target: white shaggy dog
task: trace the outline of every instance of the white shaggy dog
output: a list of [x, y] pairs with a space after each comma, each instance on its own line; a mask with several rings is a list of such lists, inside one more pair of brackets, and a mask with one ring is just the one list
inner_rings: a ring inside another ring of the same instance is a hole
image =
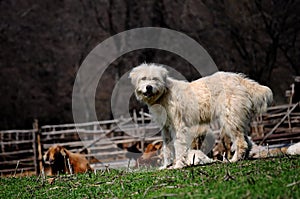
[[[154, 64], [143, 64], [134, 68], [129, 75], [134, 86], [137, 99], [147, 104], [156, 121], [162, 126], [164, 164], [163, 168], [173, 165], [172, 168], [179, 168], [183, 167], [182, 161], [189, 153], [192, 141], [199, 134], [203, 134], [212, 120], [218, 119], [222, 128], [221, 133], [228, 135], [234, 144], [235, 148], [235, 152], [231, 160], [233, 163], [248, 156], [251, 144], [247, 136], [249, 132], [251, 116], [256, 113], [264, 112], [272, 100], [273, 96], [272, 92], [268, 87], [260, 85], [255, 81], [245, 78], [245, 75], [226, 72], [218, 72], [210, 76], [204, 77], [192, 82], [188, 82], [176, 80], [168, 76], [168, 72], [164, 67]], [[187, 161], [186, 165], [190, 164]]]

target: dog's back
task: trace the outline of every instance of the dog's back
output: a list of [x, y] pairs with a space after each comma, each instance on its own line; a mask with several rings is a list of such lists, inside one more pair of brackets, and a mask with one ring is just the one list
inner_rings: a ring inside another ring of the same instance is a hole
[[259, 84], [256, 82], [247, 78], [241, 78], [241, 84], [246, 87], [251, 97], [253, 105], [253, 109], [254, 113], [262, 113], [266, 112], [268, 106], [271, 105], [271, 104], [273, 100], [273, 94], [270, 88], [267, 87]]
[[[253, 80], [246, 78], [243, 74], [228, 72], [222, 72], [220, 71], [210, 76], [202, 78], [195, 81], [199, 81], [207, 85], [208, 89], [212, 94], [214, 96], [218, 96], [225, 95], [229, 96], [236, 95], [236, 96], [241, 95], [248, 98], [250, 103], [251, 108], [254, 113], [264, 113], [267, 109], [268, 106], [272, 104], [273, 98], [273, 94], [270, 88], [266, 86], [261, 85]], [[219, 99], [223, 99], [223, 97], [219, 97]], [[218, 100], [216, 98], [212, 100]]]

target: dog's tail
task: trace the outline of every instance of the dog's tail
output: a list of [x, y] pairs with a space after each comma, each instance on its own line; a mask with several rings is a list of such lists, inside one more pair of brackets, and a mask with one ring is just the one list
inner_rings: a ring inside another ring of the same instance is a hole
[[273, 98], [273, 94], [270, 88], [266, 86], [261, 85], [254, 81], [246, 78], [243, 78], [241, 82], [241, 84], [245, 86], [247, 89], [250, 95], [252, 103], [253, 111], [253, 112], [257, 114], [266, 112], [267, 111], [267, 107], [272, 104]]

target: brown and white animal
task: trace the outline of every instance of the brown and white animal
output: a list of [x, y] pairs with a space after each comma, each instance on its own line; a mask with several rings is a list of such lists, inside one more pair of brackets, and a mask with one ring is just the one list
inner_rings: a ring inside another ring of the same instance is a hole
[[227, 161], [228, 160], [232, 157], [232, 154], [231, 149], [232, 145], [230, 137], [228, 135], [224, 134], [225, 135], [220, 135], [219, 139], [217, 140], [216, 144], [213, 149], [213, 158], [217, 160]]
[[129, 76], [135, 88], [135, 94], [137, 99], [147, 104], [156, 121], [162, 126], [164, 164], [162, 168], [166, 168], [171, 165], [174, 168], [180, 168], [184, 165], [181, 161], [183, 156], [187, 156], [188, 152], [191, 148], [192, 139], [198, 135], [206, 132], [201, 130], [203, 125], [207, 125], [214, 120], [218, 120], [222, 129], [221, 133], [229, 136], [235, 146], [235, 152], [231, 160], [233, 163], [248, 156], [251, 145], [247, 136], [250, 130], [250, 121], [253, 114], [264, 112], [273, 99], [272, 91], [267, 87], [245, 77], [244, 75], [227, 72], [217, 72], [213, 75], [201, 78], [192, 82], [181, 81], [169, 77], [167, 69], [156, 64], [148, 64], [144, 63], [132, 70]]
[[[71, 152], [65, 148], [59, 145], [54, 145], [49, 148], [43, 157], [43, 159], [45, 163], [50, 165], [50, 175], [64, 174], [69, 173], [84, 173], [88, 171], [92, 171], [93, 170], [90, 165], [87, 159], [82, 154], [76, 153]], [[71, 169], [72, 171], [69, 170]]]
[[161, 164], [162, 159], [160, 151], [161, 151], [162, 146], [162, 142], [161, 141], [157, 141], [159, 142], [156, 142], [148, 144], [143, 154], [137, 160], [137, 165], [140, 166], [160, 166]]

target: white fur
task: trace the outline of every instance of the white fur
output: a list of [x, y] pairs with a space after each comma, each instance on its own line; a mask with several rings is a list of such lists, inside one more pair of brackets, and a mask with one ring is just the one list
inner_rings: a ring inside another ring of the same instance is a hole
[[175, 168], [179, 168], [186, 164], [190, 164], [190, 160], [183, 164], [181, 160], [189, 154], [192, 140], [196, 135], [205, 134], [205, 127], [213, 120], [218, 119], [222, 127], [221, 132], [227, 134], [231, 139], [235, 145], [235, 153], [231, 161], [235, 162], [245, 157], [251, 148], [251, 144], [247, 138], [250, 128], [250, 121], [252, 114], [265, 111], [267, 106], [272, 100], [272, 92], [268, 87], [262, 86], [252, 80], [245, 78], [244, 75], [227, 72], [218, 72], [210, 76], [204, 77], [192, 82], [188, 82], [176, 80], [168, 76], [168, 72], [164, 67], [154, 64], [142, 64], [133, 69], [129, 76], [135, 88], [135, 94], [138, 100], [142, 101], [148, 105], [150, 111], [156, 120], [163, 128], [162, 134], [164, 144], [163, 148], [164, 154], [164, 168], [171, 164]]
[[184, 167], [186, 166], [201, 165], [205, 164], [212, 163], [215, 161], [211, 159], [207, 156], [202, 151], [198, 150], [190, 150], [182, 156], [181, 159], [180, 159], [176, 161], [177, 167], [178, 168]]
[[300, 142], [297, 143], [292, 145], [287, 149], [287, 154], [292, 155], [300, 155]]

